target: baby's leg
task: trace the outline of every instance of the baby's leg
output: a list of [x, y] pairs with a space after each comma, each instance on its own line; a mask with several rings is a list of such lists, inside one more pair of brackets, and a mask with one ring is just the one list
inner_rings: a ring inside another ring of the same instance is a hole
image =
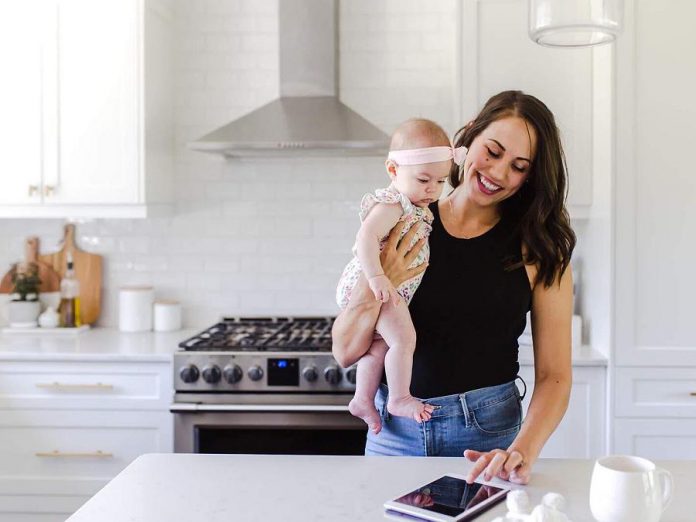
[[351, 414], [364, 420], [372, 431], [376, 434], [382, 429], [380, 416], [375, 407], [374, 401], [377, 390], [381, 380], [387, 346], [383, 338], [375, 338], [366, 353], [357, 363], [356, 388], [354, 397], [349, 404], [349, 410]]
[[430, 405], [425, 404], [411, 396], [410, 391], [411, 376], [416, 340], [415, 330], [407, 306], [401, 303], [395, 307], [391, 301], [383, 305], [375, 328], [385, 340], [389, 348], [385, 358], [385, 368], [389, 392], [387, 409], [393, 415], [414, 418], [417, 422], [428, 421], [434, 408]]

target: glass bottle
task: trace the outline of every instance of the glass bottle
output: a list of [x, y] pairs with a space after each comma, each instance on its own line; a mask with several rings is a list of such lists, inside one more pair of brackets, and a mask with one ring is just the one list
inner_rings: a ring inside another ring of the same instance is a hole
[[61, 280], [60, 289], [61, 299], [59, 307], [60, 325], [63, 327], [77, 327], [81, 326], [80, 307], [80, 285], [75, 274], [73, 262], [72, 253], [68, 252], [66, 257], [67, 261], [67, 269], [65, 275]]

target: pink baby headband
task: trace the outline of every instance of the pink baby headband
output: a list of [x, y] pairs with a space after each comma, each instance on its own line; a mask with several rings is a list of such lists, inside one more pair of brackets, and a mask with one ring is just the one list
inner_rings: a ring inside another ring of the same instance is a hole
[[390, 151], [388, 155], [388, 159], [393, 161], [398, 165], [413, 165], [431, 163], [453, 159], [457, 165], [463, 165], [466, 154], [466, 147], [461, 147], [437, 146], [433, 147], [403, 150]]

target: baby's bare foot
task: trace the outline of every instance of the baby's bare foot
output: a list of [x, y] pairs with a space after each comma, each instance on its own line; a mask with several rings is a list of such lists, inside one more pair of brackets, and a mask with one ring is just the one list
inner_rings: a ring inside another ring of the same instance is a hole
[[432, 405], [426, 404], [416, 399], [410, 395], [399, 398], [394, 398], [390, 397], [388, 402], [387, 409], [391, 415], [406, 417], [410, 417], [419, 423], [430, 420], [434, 408]]
[[381, 430], [381, 421], [380, 416], [372, 401], [368, 399], [362, 399], [355, 397], [349, 402], [349, 410], [352, 415], [361, 419], [367, 424], [369, 429], [375, 434], [378, 434]]

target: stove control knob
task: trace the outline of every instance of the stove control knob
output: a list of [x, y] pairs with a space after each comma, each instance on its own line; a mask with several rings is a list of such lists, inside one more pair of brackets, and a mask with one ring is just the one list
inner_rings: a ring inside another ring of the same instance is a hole
[[324, 375], [327, 382], [333, 385], [337, 385], [342, 379], [342, 374], [337, 365], [331, 365], [324, 369]]
[[180, 370], [179, 374], [182, 381], [186, 383], [193, 383], [197, 381], [199, 377], [199, 371], [197, 367], [192, 364], [188, 364]]
[[220, 368], [216, 365], [210, 365], [212, 366], [207, 366], [203, 368], [202, 373], [202, 377], [205, 382], [209, 384], [215, 384], [219, 382], [221, 378], [221, 372]]
[[355, 385], [356, 383], [357, 368], [358, 367], [354, 366], [350, 368], [349, 368], [346, 373], [346, 377], [349, 383]]
[[230, 384], [234, 384], [240, 381], [243, 377], [243, 372], [239, 365], [234, 364], [225, 366], [223, 371], [223, 375], [225, 380]]
[[318, 372], [316, 366], [312, 365], [311, 366], [305, 367], [302, 373], [303, 377], [309, 382], [313, 382], [317, 380], [318, 376]]
[[256, 381], [261, 380], [264, 374], [263, 370], [260, 366], [256, 365], [249, 367], [248, 374], [249, 378], [253, 381]]

